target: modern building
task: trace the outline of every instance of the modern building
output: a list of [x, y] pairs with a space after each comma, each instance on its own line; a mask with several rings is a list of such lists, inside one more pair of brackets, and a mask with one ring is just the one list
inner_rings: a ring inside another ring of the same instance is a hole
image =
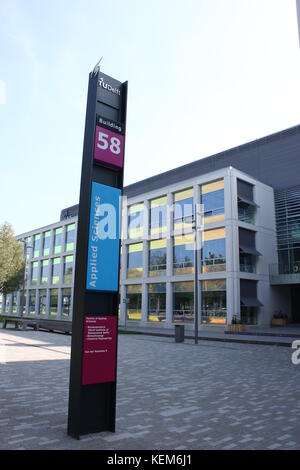
[[[120, 324], [170, 328], [177, 323], [183, 323], [192, 329], [194, 322], [194, 281], [195, 277], [194, 240], [194, 223], [195, 203], [198, 216], [198, 238], [199, 248], [197, 252], [198, 312], [199, 329], [217, 325], [225, 327], [236, 314], [245, 324], [268, 325], [274, 313], [280, 311], [288, 316], [289, 321], [300, 322], [300, 125], [194, 162], [128, 186], [124, 190], [122, 221], [122, 239], [120, 285]], [[25, 290], [10, 295], [3, 299], [2, 315], [20, 318], [22, 309], [24, 318], [55, 325], [72, 324], [72, 292], [76, 237], [77, 205], [61, 211], [60, 222], [19, 235], [27, 244], [27, 272]]]

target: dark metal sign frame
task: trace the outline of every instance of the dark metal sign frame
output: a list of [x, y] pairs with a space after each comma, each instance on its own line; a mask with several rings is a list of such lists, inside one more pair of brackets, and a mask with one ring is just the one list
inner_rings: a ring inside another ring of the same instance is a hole
[[[82, 434], [105, 431], [115, 432], [116, 398], [116, 381], [85, 385], [82, 385], [84, 342], [84, 331], [85, 317], [90, 316], [101, 317], [118, 316], [119, 293], [108, 291], [95, 291], [86, 289], [87, 267], [92, 183], [98, 183], [114, 188], [123, 189], [123, 183], [124, 163], [122, 168], [113, 168], [106, 164], [94, 161], [94, 153], [96, 133], [96, 125], [99, 125], [99, 116], [108, 122], [108, 126], [119, 123], [125, 138], [128, 82], [122, 83], [104, 74], [100, 70], [96, 73], [92, 72], [89, 77], [89, 81], [83, 153], [78, 220], [74, 288], [71, 359], [68, 424], [68, 434], [79, 439]], [[119, 274], [119, 266], [108, 266], [107, 269], [118, 269]], [[115, 364], [115, 379], [117, 368], [117, 358]]]

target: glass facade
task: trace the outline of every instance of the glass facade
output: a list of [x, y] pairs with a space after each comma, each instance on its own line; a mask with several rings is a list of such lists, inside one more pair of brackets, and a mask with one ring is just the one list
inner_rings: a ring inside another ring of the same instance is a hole
[[36, 301], [36, 290], [33, 290], [29, 291], [29, 303], [28, 310], [30, 315], [35, 315]]
[[69, 251], [74, 251], [75, 247], [74, 242], [75, 244], [75, 223], [71, 224], [66, 227], [66, 246], [65, 250], [68, 252]]
[[54, 288], [55, 289], [50, 289], [50, 316], [57, 316], [58, 312], [58, 289]]
[[275, 191], [276, 220], [278, 248], [278, 264], [278, 274], [296, 274], [300, 273], [300, 185], [299, 187], [283, 190], [279, 190]]
[[173, 255], [173, 274], [176, 275], [186, 274], [190, 274], [194, 273], [194, 233], [191, 234], [175, 237], [174, 236]]
[[26, 240], [26, 264], [27, 266], [32, 252], [32, 250], [33, 248], [31, 244], [32, 239], [31, 237], [27, 237]]
[[32, 263], [31, 272], [31, 284], [32, 286], [37, 284], [38, 272], [38, 261], [36, 261]]
[[127, 314], [127, 319], [132, 320], [140, 321], [142, 318], [142, 285], [140, 284], [137, 284], [133, 285], [128, 285], [126, 289], [127, 290], [126, 295], [127, 293], [126, 301], [127, 309], [126, 316]]
[[43, 260], [41, 263], [41, 284], [47, 284], [48, 282], [49, 264], [49, 260], [47, 259], [48, 260]]
[[50, 245], [51, 231], [46, 231], [48, 232], [44, 232], [43, 237], [43, 256], [48, 256], [50, 253]]
[[238, 220], [246, 223], [253, 224], [255, 223], [255, 207], [242, 201], [238, 201]]
[[62, 303], [61, 307], [62, 317], [70, 317], [71, 313], [71, 299], [72, 295], [71, 288], [66, 288], [62, 289], [62, 294], [61, 301]]
[[256, 307], [248, 307], [241, 305], [241, 311], [240, 309], [241, 315], [241, 320], [242, 324], [249, 325], [257, 325], [258, 321], [258, 308]]
[[222, 221], [225, 219], [224, 202], [224, 178], [216, 181], [204, 184], [202, 184], [200, 188], [201, 196], [201, 203], [203, 206], [203, 220], [204, 224]]
[[33, 242], [33, 257], [35, 258], [39, 257], [40, 241], [40, 234], [36, 234], [34, 237]]
[[195, 189], [191, 188], [186, 190], [178, 192], [174, 194], [174, 230], [179, 231], [183, 233], [187, 230], [190, 231], [192, 227], [193, 223], [194, 213], [194, 190]]
[[177, 282], [173, 283], [173, 323], [194, 323], [194, 282], [188, 282]]
[[17, 292], [13, 292], [15, 293], [12, 293], [12, 314], [15, 315], [17, 314]]
[[165, 275], [166, 273], [167, 243], [166, 238], [161, 240], [155, 240], [150, 242], [149, 259], [149, 276], [154, 276]]
[[52, 269], [51, 284], [54, 285], [59, 283], [60, 269], [60, 258], [53, 258], [52, 261]]
[[166, 231], [167, 225], [167, 196], [163, 196], [156, 199], [150, 200], [150, 235], [157, 235], [161, 234]]
[[240, 252], [240, 271], [243, 272], [252, 273], [256, 273], [256, 263], [257, 257], [253, 255], [245, 253]]
[[[51, 314], [57, 316], [61, 310], [62, 317], [71, 318], [71, 311], [67, 316], [67, 296], [72, 291], [74, 252], [75, 248], [76, 226], [76, 222], [68, 220], [68, 223], [63, 224], [59, 227], [47, 228], [31, 235], [25, 238], [26, 242], [26, 277], [24, 298], [22, 285], [19, 292], [7, 294], [7, 305], [6, 310], [9, 315], [20, 315], [22, 310], [24, 317], [36, 315], [45, 317]], [[61, 303], [65, 302], [65, 306], [63, 309], [63, 304], [56, 307], [56, 297]], [[50, 291], [50, 286], [54, 287]], [[61, 253], [59, 254], [53, 257], [57, 253]], [[52, 303], [50, 307], [50, 299]]]
[[54, 254], [58, 254], [61, 253], [62, 249], [62, 227], [58, 227], [60, 228], [55, 229], [54, 236]]
[[136, 204], [129, 207], [128, 210], [128, 236], [130, 239], [134, 239], [142, 237], [143, 237], [144, 230], [143, 232], [144, 220], [144, 205], [145, 204], [141, 203], [140, 204]]
[[206, 280], [202, 281], [202, 314], [201, 316], [203, 324], [218, 324], [225, 325], [227, 322], [226, 297], [226, 279], [221, 279], [219, 280]]
[[64, 285], [65, 284], [69, 284], [72, 283], [73, 269], [73, 255], [69, 255], [69, 256], [64, 257], [63, 280]]
[[40, 289], [38, 293], [38, 314], [42, 316], [45, 315], [46, 315], [47, 299], [47, 290], [45, 289]]
[[225, 242], [226, 232], [225, 228], [219, 228], [217, 229], [204, 231], [203, 234], [202, 262], [202, 272], [205, 273], [211, 272], [226, 271], [226, 251]]
[[[200, 280], [199, 307], [203, 324], [225, 325], [227, 321], [226, 292], [226, 279], [218, 279], [226, 272], [226, 238], [224, 200], [224, 178], [200, 184], [200, 180], [195, 180], [194, 186], [178, 190], [179, 185], [161, 189], [164, 194], [152, 199], [154, 192], [149, 194], [147, 200], [130, 205], [127, 210], [128, 218], [123, 225], [127, 229], [126, 240], [123, 244], [122, 270], [121, 291], [125, 297], [120, 304], [121, 318], [135, 321], [162, 322], [184, 323], [192, 325], [194, 321], [194, 241], [193, 224], [195, 203], [202, 204], [204, 226], [199, 227], [199, 239], [202, 243], [199, 258], [200, 262], [198, 267]], [[50, 228], [39, 229], [41, 233], [32, 235], [32, 255], [28, 255], [30, 278], [26, 286], [27, 302], [27, 314], [36, 310], [41, 315], [57, 317], [71, 319], [71, 308], [75, 242], [76, 238], [76, 223], [71, 219], [66, 222], [62, 221]], [[232, 257], [240, 254], [240, 271], [246, 273], [256, 273], [257, 256], [237, 247], [234, 256], [231, 251], [227, 255]], [[243, 221], [254, 221], [254, 215], [258, 205], [248, 203], [245, 195], [244, 200], [232, 201], [238, 204], [238, 220]], [[299, 227], [290, 220], [289, 234], [295, 242], [299, 242]], [[246, 311], [243, 304], [241, 310], [244, 322], [249, 322], [248, 318], [254, 318], [254, 313]], [[294, 245], [294, 258], [300, 262], [300, 247]], [[172, 212], [168, 213], [167, 202], [173, 202]], [[227, 216], [237, 218], [237, 206], [232, 214]], [[248, 226], [248, 230], [255, 232], [260, 229]], [[233, 224], [239, 228], [243, 225], [234, 220]], [[170, 311], [166, 313], [167, 297]], [[149, 214], [145, 213], [149, 203]], [[35, 288], [37, 293], [35, 306]]]
[[137, 244], [132, 244], [128, 245], [127, 268], [127, 274], [128, 278], [135, 278], [140, 277], [142, 276], [143, 266], [143, 243], [135, 243]]
[[166, 322], [166, 283], [156, 283], [154, 284], [148, 284], [148, 321], [153, 322]]

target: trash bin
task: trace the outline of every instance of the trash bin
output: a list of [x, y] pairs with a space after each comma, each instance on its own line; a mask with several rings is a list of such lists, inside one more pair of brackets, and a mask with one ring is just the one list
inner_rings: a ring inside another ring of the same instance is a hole
[[184, 342], [184, 325], [175, 325], [175, 342], [178, 343]]

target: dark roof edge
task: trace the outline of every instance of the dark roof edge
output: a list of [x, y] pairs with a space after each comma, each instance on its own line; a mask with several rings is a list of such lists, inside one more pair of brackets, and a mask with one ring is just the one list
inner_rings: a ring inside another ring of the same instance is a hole
[[[150, 177], [131, 184], [124, 187], [124, 194], [130, 193], [134, 193], [134, 195], [144, 192], [143, 188], [145, 183], [149, 183], [154, 180], [157, 180], [158, 177], [164, 180], [170, 176], [175, 172], [184, 170], [189, 168], [201, 161], [204, 163], [208, 160], [214, 158], [214, 159], [223, 156], [236, 153], [271, 142], [271, 141], [278, 140], [286, 136], [295, 134], [300, 133], [300, 124], [295, 126], [294, 126], [272, 134], [254, 140], [226, 150], [220, 152], [206, 157], [201, 158], [192, 162], [186, 164], [172, 169], [165, 172], [156, 174]], [[139, 191], [139, 187], [141, 187], [141, 191]]]

